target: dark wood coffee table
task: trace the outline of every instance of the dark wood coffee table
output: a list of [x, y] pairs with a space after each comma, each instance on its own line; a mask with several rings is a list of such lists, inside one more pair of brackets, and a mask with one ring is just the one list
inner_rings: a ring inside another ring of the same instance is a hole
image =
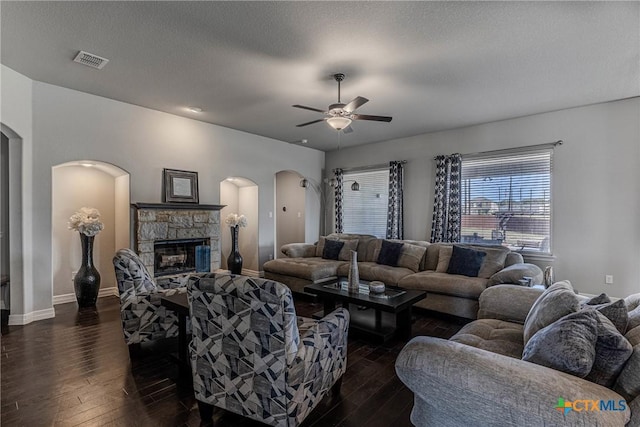
[[189, 307], [187, 295], [186, 293], [178, 293], [171, 295], [165, 295], [161, 297], [161, 305], [175, 312], [178, 317], [179, 326], [178, 341], [178, 359], [180, 370], [180, 377], [191, 376], [191, 370], [188, 355], [188, 348], [189, 338], [187, 335], [186, 320], [189, 315]]
[[388, 287], [384, 295], [368, 294], [367, 289], [368, 282], [361, 281], [360, 291], [356, 293], [351, 293], [342, 285], [346, 283], [346, 279], [341, 277], [332, 281], [309, 285], [305, 287], [305, 291], [317, 295], [324, 301], [324, 312], [315, 313], [314, 317], [321, 317], [335, 309], [336, 302], [340, 302], [350, 313], [350, 330], [374, 337], [384, 342], [394, 336], [404, 339], [410, 339], [411, 333], [412, 306], [416, 302], [426, 298], [426, 292]]

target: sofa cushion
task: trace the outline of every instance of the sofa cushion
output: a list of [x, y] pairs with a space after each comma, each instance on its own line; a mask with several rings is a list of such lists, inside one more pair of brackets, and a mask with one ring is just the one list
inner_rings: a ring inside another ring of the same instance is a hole
[[500, 284], [520, 284], [519, 280], [526, 276], [532, 278], [532, 285], [542, 284], [543, 280], [543, 272], [536, 264], [522, 263], [520, 264], [515, 264], [507, 267], [492, 275], [489, 279], [487, 286], [492, 286]]
[[439, 273], [446, 273], [452, 255], [453, 249], [453, 245], [441, 245], [438, 254], [438, 259], [437, 266], [435, 271]]
[[324, 245], [322, 256], [323, 259], [327, 259], [338, 260], [340, 252], [344, 246], [344, 242], [337, 240], [325, 240]]
[[421, 290], [430, 292], [467, 298], [478, 299], [480, 295], [486, 288], [487, 279], [460, 275], [455, 275], [430, 271], [424, 271], [406, 276], [400, 280], [399, 286], [408, 289]]
[[486, 256], [486, 253], [472, 249], [460, 247], [461, 246], [454, 245], [448, 267], [446, 272], [449, 274], [458, 274], [470, 277], [478, 277], [478, 273]]
[[629, 328], [625, 336], [625, 337], [633, 347], [633, 353], [626, 363], [623, 369], [620, 373], [613, 388], [613, 389], [628, 401], [633, 400], [636, 396], [640, 395], [640, 326], [636, 326], [635, 328]]
[[587, 301], [584, 303], [587, 305], [595, 305], [606, 304], [611, 302], [611, 300], [607, 295], [606, 293], [602, 293], [599, 295], [591, 298]]
[[372, 247], [379, 239], [372, 235], [351, 233], [331, 233], [324, 238], [345, 241], [357, 240], [357, 246], [354, 250], [358, 253], [358, 261], [375, 261], [372, 257], [373, 249]]
[[597, 339], [595, 346], [595, 357], [592, 369], [585, 379], [607, 387], [612, 387], [616, 379], [633, 352], [633, 348], [627, 339], [623, 336], [612, 322], [604, 315], [598, 311]]
[[[628, 318], [627, 308], [624, 300], [620, 299], [612, 302], [597, 304], [589, 304], [593, 299], [580, 306], [584, 309], [594, 309], [604, 315], [607, 319], [611, 321], [618, 331], [622, 334], [626, 333]], [[599, 296], [595, 301], [605, 300]]]
[[398, 260], [404, 244], [396, 242], [391, 242], [386, 240], [382, 240], [380, 250], [376, 259], [376, 263], [394, 267], [398, 266]]
[[578, 310], [579, 306], [578, 299], [569, 281], [562, 281], [554, 284], [545, 290], [532, 306], [525, 320], [524, 327], [524, 339], [525, 345], [537, 331], [549, 325], [564, 316]]
[[[398, 286], [400, 280], [409, 275], [413, 274], [413, 271], [409, 269], [401, 267], [393, 267], [373, 262], [358, 262], [359, 278], [363, 280], [371, 281], [375, 280], [384, 282], [387, 285]], [[349, 264], [347, 263], [339, 267], [337, 271], [337, 276], [348, 276]]]
[[534, 363], [574, 375], [583, 378], [588, 375], [594, 365], [596, 340], [598, 331], [598, 314], [591, 309], [571, 313], [537, 331], [526, 344], [523, 353], [522, 359]]
[[520, 359], [523, 351], [523, 326], [515, 323], [493, 319], [480, 319], [467, 324], [457, 333], [450, 340], [514, 358]]
[[263, 265], [263, 270], [285, 276], [291, 276], [306, 279], [312, 282], [337, 275], [337, 270], [340, 265], [349, 264], [342, 261], [329, 260], [318, 257], [313, 257], [309, 258], [281, 258], [269, 261]]

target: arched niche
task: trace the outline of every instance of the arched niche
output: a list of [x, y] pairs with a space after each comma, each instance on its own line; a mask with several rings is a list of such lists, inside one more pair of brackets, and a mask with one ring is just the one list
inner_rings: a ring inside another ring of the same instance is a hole
[[101, 284], [100, 295], [115, 295], [117, 286], [112, 261], [114, 253], [121, 248], [130, 247], [130, 188], [128, 172], [114, 165], [94, 160], [78, 160], [54, 166], [52, 170], [52, 250], [53, 304], [75, 301], [73, 278], [81, 263], [81, 248], [78, 233], [68, 229], [68, 218], [81, 207], [90, 207], [98, 209], [105, 227], [95, 238], [94, 249], [94, 262], [101, 275]]
[[280, 250], [283, 245], [290, 243], [296, 243], [305, 242], [306, 195], [306, 191], [301, 185], [301, 181], [304, 177], [299, 172], [288, 170], [280, 171], [275, 174], [275, 248], [274, 252], [276, 258], [284, 257]]
[[221, 225], [221, 268], [228, 269], [227, 259], [231, 251], [231, 233], [224, 219], [231, 213], [246, 215], [248, 223], [246, 227], [240, 228], [238, 239], [239, 251], [243, 258], [243, 274], [258, 275], [260, 268], [259, 264], [258, 237], [259, 230], [258, 225], [259, 220], [258, 199], [258, 185], [246, 177], [228, 177], [220, 182], [220, 204], [226, 205], [221, 211], [220, 217]]

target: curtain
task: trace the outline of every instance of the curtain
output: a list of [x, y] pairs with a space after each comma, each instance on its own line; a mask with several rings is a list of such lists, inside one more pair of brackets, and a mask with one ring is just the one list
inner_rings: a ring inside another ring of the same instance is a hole
[[432, 223], [431, 242], [460, 242], [460, 237], [461, 217], [460, 213], [461, 197], [460, 186], [461, 160], [461, 155], [456, 153], [448, 156], [438, 156], [435, 158], [436, 162], [436, 173], [434, 206]]
[[335, 175], [335, 185], [334, 189], [335, 195], [334, 199], [335, 201], [335, 233], [342, 233], [343, 229], [343, 169], [335, 169], [334, 173]]
[[389, 169], [389, 184], [388, 207], [387, 227], [386, 236], [387, 239], [403, 239], [403, 177], [404, 161], [391, 161]]

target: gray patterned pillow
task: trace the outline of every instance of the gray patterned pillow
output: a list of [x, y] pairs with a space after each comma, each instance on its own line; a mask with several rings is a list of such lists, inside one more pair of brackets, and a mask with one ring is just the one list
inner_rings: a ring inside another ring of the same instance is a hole
[[525, 320], [523, 337], [525, 345], [536, 332], [570, 313], [578, 311], [579, 307], [579, 301], [569, 281], [562, 281], [554, 284], [545, 290], [532, 306]]
[[620, 333], [616, 327], [606, 316], [597, 311], [598, 317], [597, 334], [597, 338], [595, 346], [595, 360], [591, 372], [587, 375], [585, 379], [610, 388], [614, 385], [616, 379], [633, 352], [633, 348], [629, 341]]
[[[627, 329], [628, 319], [627, 307], [624, 300], [621, 299], [613, 302], [598, 304], [590, 304], [591, 300], [581, 307], [584, 309], [595, 309], [608, 318], [621, 334], [625, 334]], [[601, 298], [599, 296], [595, 298]]]
[[585, 310], [569, 314], [536, 332], [525, 346], [522, 359], [534, 363], [574, 375], [583, 378], [589, 374], [593, 367], [596, 354], [595, 348], [598, 331], [598, 314], [593, 310]]
[[636, 294], [633, 294], [625, 298], [625, 302], [628, 310], [628, 323], [627, 327], [629, 331], [630, 330], [640, 325], [640, 293]]

